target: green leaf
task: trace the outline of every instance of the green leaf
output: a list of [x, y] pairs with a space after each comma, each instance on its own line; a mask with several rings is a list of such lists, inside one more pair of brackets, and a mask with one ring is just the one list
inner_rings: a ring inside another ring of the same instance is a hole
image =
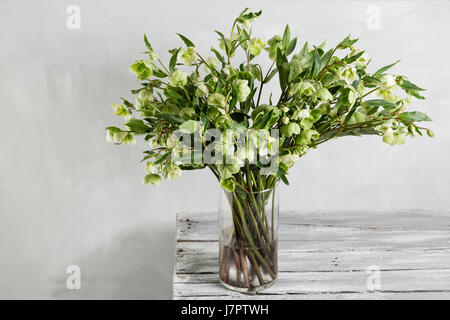
[[350, 131], [346, 131], [341, 133], [337, 135], [338, 137], [349, 136], [353, 136], [372, 135], [380, 135], [380, 132], [372, 128], [362, 128], [360, 129], [355, 129]]
[[194, 43], [184, 36], [178, 33], [177, 34], [185, 44], [188, 47], [195, 47]]
[[424, 113], [416, 111], [411, 111], [413, 112], [404, 112], [399, 114], [398, 117], [399, 119], [404, 120], [410, 122], [431, 121], [433, 120], [429, 117], [429, 116]]
[[141, 134], [145, 133], [149, 128], [143, 121], [143, 120], [133, 118], [133, 119], [128, 120], [125, 124], [131, 131]]
[[223, 56], [218, 52], [215, 48], [211, 47], [211, 50], [215, 55], [220, 62], [224, 65], [226, 64], [226, 63]]
[[144, 41], [147, 48], [150, 52], [153, 51], [152, 47], [148, 40], [146, 35], [144, 33]]
[[264, 83], [268, 83], [275, 75], [275, 73], [276, 75], [278, 71], [279, 70], [276, 69], [272, 70], [264, 81]]
[[154, 165], [158, 165], [162, 163], [171, 156], [171, 152], [169, 152], [171, 151], [167, 152], [161, 155], [159, 155], [153, 163]]
[[345, 49], [349, 47], [358, 41], [360, 39], [350, 39], [350, 35], [349, 35], [337, 46], [341, 49]]
[[281, 174], [280, 177], [283, 182], [287, 185], [289, 185], [289, 182], [287, 178], [284, 174]]
[[296, 37], [292, 39], [289, 44], [288, 48], [286, 50], [286, 55], [290, 55], [295, 49], [297, 42], [297, 37]]
[[155, 116], [166, 121], [167, 121], [173, 124], [178, 125], [183, 123], [187, 120], [182, 117], [178, 115], [169, 113], [162, 113]]
[[416, 85], [405, 79], [400, 79], [402, 80], [398, 81], [398, 85], [402, 88], [406, 90], [421, 91], [425, 91], [426, 89], [421, 88]]
[[383, 99], [370, 99], [372, 100], [367, 100], [363, 102], [362, 101], [362, 106], [369, 107], [377, 107], [381, 106], [386, 107], [395, 107], [399, 106], [394, 103], [387, 101]]
[[289, 73], [289, 63], [288, 63], [286, 58], [283, 54], [280, 48], [278, 46], [277, 51], [277, 55], [276, 60], [277, 68], [279, 72], [279, 76], [280, 86], [283, 91], [286, 87]]
[[229, 49], [228, 47], [228, 43], [225, 37], [221, 32], [216, 30], [215, 32], [219, 35], [223, 42], [224, 43], [225, 51], [226, 52], [228, 53]]
[[269, 123], [270, 119], [271, 119], [273, 114], [273, 110], [271, 110], [263, 116], [258, 119], [258, 120], [254, 122], [252, 128], [257, 129], [264, 129]]
[[314, 60], [311, 77], [314, 79], [318, 74], [321, 71], [322, 67], [322, 63], [320, 57], [318, 53], [318, 52], [317, 48], [314, 53]]
[[169, 63], [169, 69], [172, 74], [175, 70], [179, 49], [177, 49], [177, 50], [173, 52], [172, 56]]
[[416, 92], [414, 91], [409, 91], [408, 89], [407, 93], [413, 96], [418, 99], [425, 99], [425, 98]]
[[331, 57], [333, 53], [333, 49], [331, 49], [327, 51], [321, 58], [321, 63], [324, 67], [326, 65], [328, 61]]
[[399, 60], [397, 60], [397, 61], [391, 64], [381, 68], [374, 73], [373, 76], [374, 77], [376, 78], [380, 76], [386, 71], [394, 66], [399, 62], [401, 61]]
[[286, 25], [283, 36], [282, 41], [282, 46], [286, 51], [289, 47], [290, 43], [290, 30], [289, 25]]
[[358, 53], [357, 54], [350, 57], [345, 58], [344, 61], [344, 62], [348, 64], [352, 63], [362, 56], [363, 55], [365, 51], [362, 51]]

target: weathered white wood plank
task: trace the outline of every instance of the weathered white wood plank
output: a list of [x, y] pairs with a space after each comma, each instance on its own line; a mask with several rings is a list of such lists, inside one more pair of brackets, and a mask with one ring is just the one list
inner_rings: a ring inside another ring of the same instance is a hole
[[229, 294], [206, 296], [175, 296], [174, 298], [178, 300], [213, 300], [224, 299], [237, 300], [241, 299], [254, 300], [323, 300], [344, 300], [348, 299], [363, 300], [450, 300], [450, 292], [403, 292], [399, 293], [377, 292], [367, 292], [365, 293], [323, 293], [301, 294], [285, 294], [275, 295], [271, 294], [263, 295], [251, 295]]
[[[291, 294], [314, 293], [364, 293], [369, 292], [367, 285], [369, 274], [366, 272], [359, 271], [355, 272], [301, 272], [279, 273], [279, 278], [273, 286], [263, 291], [263, 294]], [[444, 270], [418, 270], [384, 271], [380, 271], [380, 292], [421, 292], [425, 291], [434, 292], [445, 292], [450, 291], [450, 269]], [[176, 275], [174, 280], [176, 285], [174, 289], [175, 296], [218, 295], [224, 294], [229, 291], [221, 286], [216, 273], [209, 274], [180, 274]]]
[[[418, 270], [450, 268], [450, 249], [438, 250], [420, 250], [414, 249], [410, 250], [390, 251], [378, 250], [380, 251], [352, 251], [330, 252], [308, 252], [293, 250], [285, 250], [280, 247], [278, 257], [280, 262], [278, 271], [285, 272], [316, 271], [332, 272], [330, 271], [365, 271], [367, 267], [376, 265], [382, 270]], [[186, 243], [180, 243], [178, 249], [184, 252], [178, 252], [175, 272], [180, 273], [210, 273], [217, 272], [218, 268], [218, 243], [194, 243], [195, 246], [186, 246]]]
[[[344, 211], [340, 212], [292, 212], [280, 215], [279, 234], [279, 281], [273, 286], [252, 299], [278, 299], [282, 297], [294, 299], [446, 299], [450, 294], [450, 211], [435, 212], [414, 210], [416, 211], [371, 212]], [[249, 298], [250, 296], [237, 294], [221, 287], [217, 279], [218, 259], [218, 226], [216, 213], [182, 213], [177, 215], [177, 256], [174, 278], [174, 299], [215, 297], [219, 299], [232, 298]], [[369, 276], [366, 270], [370, 265], [380, 268], [381, 280], [381, 292], [368, 292], [366, 283]]]
[[[404, 248], [446, 248], [450, 247], [450, 227], [446, 230], [390, 230], [375, 228], [365, 228], [326, 226], [320, 226], [286, 223], [279, 223], [279, 240], [295, 242], [295, 246], [304, 250], [331, 250], [329, 249], [351, 250], [376, 248], [379, 249], [392, 250]], [[200, 222], [193, 220], [184, 222], [180, 221], [177, 236], [178, 241], [217, 241], [218, 237], [218, 229], [217, 222], [208, 221]]]

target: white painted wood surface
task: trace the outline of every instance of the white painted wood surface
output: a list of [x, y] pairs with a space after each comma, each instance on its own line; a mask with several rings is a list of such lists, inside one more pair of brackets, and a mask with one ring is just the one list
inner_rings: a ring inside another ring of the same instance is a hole
[[[218, 277], [218, 225], [216, 213], [177, 213], [177, 230], [176, 259], [173, 284], [173, 299], [450, 299], [450, 212], [409, 210], [374, 212], [369, 211], [315, 212], [285, 212], [280, 214], [279, 233], [279, 270], [278, 281], [270, 288], [256, 295], [244, 295], [227, 290], [220, 285]], [[379, 269], [379, 291], [368, 285], [369, 277], [377, 275], [370, 271]]]

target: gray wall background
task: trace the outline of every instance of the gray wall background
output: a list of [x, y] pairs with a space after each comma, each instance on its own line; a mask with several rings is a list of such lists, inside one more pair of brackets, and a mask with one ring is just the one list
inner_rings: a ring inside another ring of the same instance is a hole
[[[318, 44], [325, 39], [331, 47], [350, 32], [360, 38], [359, 47], [367, 49], [373, 59], [370, 71], [402, 58], [402, 62], [392, 71], [410, 76], [413, 81], [426, 88], [426, 100], [417, 104], [416, 110], [426, 111], [434, 121], [431, 125], [437, 137], [409, 140], [406, 146], [390, 147], [377, 138], [345, 138], [325, 144], [302, 159], [290, 174], [291, 186], [282, 190], [282, 209], [449, 209], [450, 108], [448, 96], [450, 79], [448, 60], [450, 27], [448, 1], [139, 1], [11, 1], [1, 0], [0, 5], [0, 249], [0, 298], [170, 298], [175, 234], [175, 212], [180, 211], [210, 211], [216, 208], [216, 181], [207, 171], [188, 173], [175, 182], [166, 182], [155, 189], [141, 183], [145, 171], [139, 163], [144, 144], [117, 147], [106, 143], [104, 127], [121, 123], [111, 112], [110, 105], [121, 96], [131, 98], [129, 90], [136, 87], [136, 80], [127, 68], [144, 51], [143, 32], [147, 33], [156, 51], [167, 62], [167, 50], [180, 44], [175, 32], [180, 32], [191, 38], [206, 56], [210, 45], [217, 44], [213, 30], [229, 30], [233, 18], [246, 6], [263, 9], [263, 15], [255, 24], [256, 34], [268, 40], [273, 34], [281, 34], [286, 23], [290, 24], [292, 34], [298, 35], [301, 43], [306, 40]], [[67, 265], [80, 265], [82, 272], [82, 290], [66, 290]], [[81, 8], [81, 30], [68, 30], [66, 8], [73, 3]], [[380, 11], [380, 29], [370, 28], [368, 7], [375, 5]]]

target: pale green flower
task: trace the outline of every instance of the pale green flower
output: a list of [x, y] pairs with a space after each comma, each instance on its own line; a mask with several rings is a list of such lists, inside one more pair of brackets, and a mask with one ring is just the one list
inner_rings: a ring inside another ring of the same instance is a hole
[[145, 60], [137, 60], [130, 66], [129, 70], [137, 76], [140, 80], [144, 80], [149, 79], [152, 77], [152, 65], [149, 61]]
[[106, 129], [106, 138], [107, 142], [111, 142], [116, 144], [120, 144], [128, 133], [129, 132], [124, 132], [117, 128]]
[[296, 120], [305, 118], [309, 118], [310, 117], [310, 113], [308, 109], [304, 109], [300, 110], [296, 110], [293, 114], [291, 118], [293, 119], [291, 120]]
[[284, 113], [285, 113], [289, 112], [289, 108], [284, 106], [283, 106], [279, 108], [281, 112], [282, 111]]
[[285, 116], [286, 117], [283, 117], [281, 121], [282, 121], [283, 124], [288, 124], [290, 120], [289, 118]]
[[308, 145], [310, 144], [312, 140], [316, 140], [319, 139], [319, 133], [315, 130], [309, 129], [305, 129], [307, 130], [303, 130], [299, 136], [297, 136], [295, 142], [299, 145]]
[[281, 163], [285, 164], [289, 168], [293, 166], [300, 158], [297, 154], [288, 154], [280, 157], [280, 159]]
[[392, 91], [396, 86], [396, 77], [392, 75], [384, 75], [379, 78], [380, 82], [380, 89], [383, 91]]
[[338, 75], [339, 79], [343, 80], [348, 83], [350, 84], [354, 82], [354, 81], [358, 79], [358, 76], [354, 67], [343, 67], [345, 68], [341, 68], [338, 72]]
[[175, 164], [171, 164], [168, 169], [167, 174], [167, 178], [168, 176], [169, 180], [174, 180], [181, 176], [182, 175], [182, 171], [180, 167], [179, 166]]
[[187, 74], [184, 72], [180, 70], [175, 70], [175, 71], [169, 79], [169, 84], [176, 87], [182, 87], [186, 85], [187, 81]]
[[230, 158], [223, 164], [217, 164], [217, 168], [219, 172], [221, 179], [227, 179], [231, 178], [234, 174], [238, 173], [240, 169], [240, 166], [236, 159]]
[[331, 94], [328, 90], [327, 88], [323, 87], [321, 88], [319, 88], [316, 92], [317, 97], [321, 100], [321, 101], [326, 102], [333, 100], [333, 96]]
[[178, 53], [177, 60], [178, 62], [183, 64], [189, 66], [195, 63], [196, 61], [197, 50], [193, 47], [188, 47], [186, 48], [182, 48]]
[[213, 106], [217, 106], [223, 108], [225, 108], [226, 105], [226, 101], [225, 96], [224, 96], [220, 93], [214, 93], [208, 97], [208, 104]]
[[357, 96], [356, 92], [353, 87], [349, 86], [343, 90], [343, 92], [341, 95], [340, 100], [344, 105], [351, 106], [356, 102]]
[[148, 184], [150, 183], [154, 186], [159, 185], [161, 182], [161, 177], [157, 174], [149, 174], [145, 176], [143, 182], [144, 184]]
[[237, 95], [237, 101], [240, 102], [244, 102], [247, 98], [251, 91], [249, 87], [248, 86], [248, 80], [242, 80], [240, 79], [236, 81]]
[[302, 82], [294, 84], [294, 85], [291, 90], [292, 90], [294, 95], [296, 93], [300, 95], [311, 96], [314, 94], [316, 89], [315, 88], [313, 84], [307, 81], [302, 81]]
[[387, 143], [388, 144], [393, 145], [395, 140], [394, 136], [394, 132], [392, 128], [388, 128], [383, 134], [383, 139], [382, 137], [383, 142]]
[[192, 134], [196, 132], [203, 132], [204, 128], [204, 125], [199, 121], [191, 120], [187, 120], [179, 126], [180, 131], [187, 133]]
[[[394, 94], [394, 91], [390, 89], [386, 90], [381, 90], [381, 89], [376, 91], [377, 96], [378, 96], [389, 102], [395, 103], [402, 98]], [[392, 88], [394, 88], [393, 86]]]
[[232, 179], [220, 179], [220, 183], [221, 187], [229, 192], [233, 192], [235, 188], [235, 185]]
[[[370, 57], [365, 51], [354, 63], [356, 67], [361, 69], [362, 68], [366, 67], [367, 65], [370, 61]], [[350, 53], [349, 57], [355, 56], [355, 55], [359, 54], [362, 50], [354, 50]]]
[[290, 123], [281, 127], [281, 132], [284, 136], [289, 137], [290, 137], [295, 134], [295, 135], [299, 134], [301, 130], [299, 125], [298, 124], [294, 122], [290, 122]]
[[280, 36], [276, 35], [269, 40], [267, 44], [268, 46], [268, 47], [264, 49], [269, 53], [269, 57], [271, 60], [275, 60], [277, 56], [277, 49], [282, 46], [281, 45], [282, 38]]
[[251, 55], [256, 56], [257, 56], [262, 52], [260, 51], [266, 47], [266, 43], [263, 39], [259, 38], [254, 38], [249, 41], [248, 49]]
[[125, 118], [125, 120], [129, 119], [131, 117], [132, 113], [123, 105], [117, 104], [113, 104], [112, 107], [115, 110], [112, 112], [118, 116]]
[[196, 88], [195, 95], [198, 97], [204, 97], [208, 96], [209, 92], [209, 91], [205, 83], [201, 82], [197, 84], [196, 83]]
[[154, 98], [153, 95], [153, 90], [148, 88], [146, 88], [141, 90], [136, 98], [135, 103], [135, 109], [139, 111], [147, 108], [152, 102]]
[[123, 137], [122, 142], [125, 144], [136, 144], [136, 143], [133, 133], [129, 132], [124, 136], [126, 137]]

